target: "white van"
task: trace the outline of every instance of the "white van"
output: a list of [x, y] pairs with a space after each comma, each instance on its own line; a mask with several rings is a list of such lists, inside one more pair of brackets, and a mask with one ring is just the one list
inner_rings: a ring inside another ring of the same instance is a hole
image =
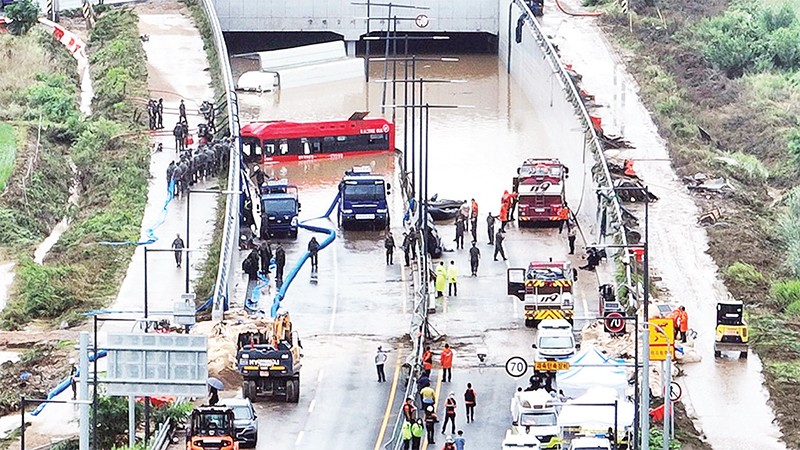
[[534, 347], [537, 351], [534, 360], [541, 361], [551, 359], [560, 359], [567, 358], [574, 355], [579, 346], [576, 342], [573, 332], [572, 326], [568, 321], [561, 319], [556, 320], [545, 320], [540, 323], [538, 327], [538, 331]]

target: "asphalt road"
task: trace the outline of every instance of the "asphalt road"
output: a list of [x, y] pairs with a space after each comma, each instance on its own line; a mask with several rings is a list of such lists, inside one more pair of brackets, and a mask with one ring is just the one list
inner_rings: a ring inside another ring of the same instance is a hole
[[[386, 267], [381, 233], [349, 232], [339, 235], [332, 245], [320, 253], [318, 285], [309, 283], [310, 268], [306, 266], [300, 272], [281, 306], [292, 314], [295, 329], [301, 334], [304, 355], [299, 404], [261, 402], [257, 404], [261, 441], [258, 448], [324, 448], [329, 449], [378, 448], [388, 440], [399, 410], [406, 379], [396, 366], [409, 351], [407, 334], [411, 301], [408, 281], [411, 274], [400, 267], [401, 253], [396, 253], [396, 265]], [[483, 217], [490, 211], [497, 215], [502, 189], [510, 189], [512, 175], [521, 161], [529, 157], [559, 157], [571, 168], [567, 187], [569, 200], [577, 212], [588, 241], [596, 231], [594, 196], [589, 171], [583, 164], [582, 137], [575, 124], [561, 122], [562, 115], [549, 110], [549, 98], [542, 98], [542, 105], [530, 105], [513, 84], [509, 85], [493, 57], [468, 56], [455, 68], [440, 65], [426, 66], [424, 75], [433, 78], [450, 77], [455, 69], [469, 84], [428, 91], [429, 101], [474, 104], [476, 108], [431, 114], [430, 192], [446, 198], [477, 198]], [[469, 269], [467, 249], [444, 253], [444, 260], [455, 260], [460, 270], [459, 296], [437, 301], [437, 310], [430, 322], [442, 338], [431, 345], [438, 351], [446, 341], [456, 350], [453, 383], [440, 383], [435, 369], [433, 381], [440, 397], [454, 391], [459, 402], [458, 428], [463, 428], [470, 448], [498, 447], [511, 421], [507, 409], [516, 386], [526, 384], [527, 376], [519, 380], [510, 378], [502, 368], [492, 367], [517, 354], [532, 360], [533, 331], [524, 327], [522, 302], [506, 295], [506, 268], [526, 266], [532, 259], [567, 258], [566, 234], [559, 235], [557, 229], [510, 229], [506, 242], [507, 262], [492, 260], [492, 248], [487, 244], [485, 221], [480, 220], [478, 240], [483, 257], [477, 278], [467, 276]], [[280, 92], [280, 97], [242, 94], [243, 117], [302, 119], [345, 116], [366, 105], [379, 112], [380, 87], [358, 85], [337, 86], [338, 98], [308, 110], [307, 98], [317, 98], [318, 89]], [[373, 162], [380, 173], [392, 174], [398, 165], [383, 160], [359, 161], [348, 160], [334, 163], [286, 164], [266, 169], [287, 175], [292, 183], [300, 184], [301, 219], [316, 217], [325, 211], [336, 193], [335, 186], [343, 170], [356, 163]], [[581, 271], [577, 289], [577, 316], [596, 310], [597, 275]], [[463, 421], [463, 393], [467, 382], [472, 382], [478, 393], [477, 422], [466, 425]], [[393, 349], [387, 365], [388, 383], [377, 383], [372, 359], [378, 344]], [[287, 242], [287, 270], [304, 251], [311, 234], [303, 230], [295, 243]], [[454, 226], [442, 224], [440, 231], [447, 248], [453, 248]], [[488, 366], [479, 365], [476, 349], [488, 348]], [[402, 231], [396, 219], [392, 224], [398, 244]], [[400, 209], [400, 199], [393, 195], [395, 219]], [[579, 266], [580, 251], [572, 259]], [[237, 290], [244, 292], [244, 281]]]

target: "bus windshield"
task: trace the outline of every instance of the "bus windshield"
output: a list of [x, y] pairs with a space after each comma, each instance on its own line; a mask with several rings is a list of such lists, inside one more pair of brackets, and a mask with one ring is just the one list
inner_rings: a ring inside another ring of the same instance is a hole
[[384, 184], [345, 184], [344, 195], [344, 199], [350, 201], [378, 201], [384, 199]]
[[539, 342], [538, 346], [542, 349], [568, 349], [573, 347], [574, 343], [572, 337], [568, 336], [543, 336], [539, 338]]

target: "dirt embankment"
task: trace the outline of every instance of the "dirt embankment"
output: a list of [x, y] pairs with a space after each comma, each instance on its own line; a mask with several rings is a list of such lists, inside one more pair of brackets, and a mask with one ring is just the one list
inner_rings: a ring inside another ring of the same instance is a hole
[[[698, 21], [721, 14], [733, 3], [727, 0], [700, 2], [685, 0], [658, 1], [658, 8], [638, 4], [631, 32], [627, 16], [608, 14], [601, 20], [605, 31], [627, 60], [627, 66], [641, 87], [641, 95], [667, 144], [678, 176], [692, 176], [699, 172], [715, 177], [723, 177], [734, 187], [734, 193], [727, 195], [707, 193], [694, 196], [701, 211], [717, 208], [723, 213], [719, 224], [707, 228], [710, 244], [708, 251], [722, 271], [728, 291], [748, 305], [753, 347], [764, 362], [765, 379], [785, 442], [789, 448], [800, 448], [800, 404], [797, 387], [800, 380], [800, 336], [789, 317], [780, 314], [768, 295], [771, 283], [789, 276], [783, 255], [786, 250], [777, 235], [775, 224], [778, 217], [781, 196], [797, 182], [796, 173], [787, 145], [786, 130], [797, 127], [797, 119], [791, 110], [765, 108], [765, 101], [743, 78], [729, 78], [723, 71], [712, 66], [704, 57], [693, 34], [693, 27]], [[747, 172], [742, 164], [732, 164], [726, 161], [734, 152], [757, 159], [770, 173], [759, 177]], [[724, 270], [738, 263], [745, 263], [756, 269], [757, 278], [738, 277]]]

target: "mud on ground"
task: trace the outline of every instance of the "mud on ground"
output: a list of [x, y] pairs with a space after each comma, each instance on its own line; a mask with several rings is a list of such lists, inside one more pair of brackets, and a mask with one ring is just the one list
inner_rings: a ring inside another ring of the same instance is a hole
[[[602, 23], [604, 30], [628, 61], [627, 66], [641, 87], [641, 97], [652, 113], [661, 135], [666, 139], [676, 172], [681, 176], [691, 176], [700, 171], [712, 177], [724, 177], [736, 187], [736, 194], [730, 197], [694, 195], [700, 211], [707, 211], [717, 206], [722, 212], [721, 223], [707, 228], [710, 247], [708, 251], [719, 267], [723, 269], [738, 261], [753, 265], [765, 276], [765, 281], [747, 284], [725, 277], [725, 284], [733, 295], [749, 304], [748, 311], [753, 318], [762, 317], [773, 319], [767, 324], [776, 331], [766, 330], [767, 336], [753, 338], [753, 345], [764, 362], [765, 381], [785, 442], [789, 448], [800, 448], [800, 402], [799, 373], [780, 364], [800, 362], [800, 347], [786, 339], [792, 324], [776, 316], [768, 301], [769, 280], [786, 276], [781, 256], [783, 252], [776, 236], [768, 231], [775, 218], [773, 204], [787, 188], [796, 183], [796, 175], [787, 167], [787, 153], [783, 130], [797, 125], [786, 118], [792, 114], [770, 116], [757, 101], [745, 92], [739, 80], [728, 79], [725, 74], [709, 65], [698, 51], [689, 45], [687, 26], [699, 20], [720, 14], [731, 2], [727, 0], [700, 2], [685, 0], [666, 0], [658, 2], [658, 9], [639, 6], [638, 13], [648, 21], [634, 20], [632, 37], [626, 17], [606, 15]], [[766, 182], [750, 179], [715, 159], [726, 151], [751, 154], [764, 163], [772, 174]], [[679, 86], [682, 110], [672, 115], [659, 110], [658, 102], [666, 95], [656, 87], [658, 74], [654, 67], [667, 72]], [[710, 142], [701, 138], [695, 125], [702, 126], [712, 138]], [[690, 431], [687, 448], [696, 448]], [[775, 370], [779, 366], [786, 371]]]
[[20, 355], [20, 362], [6, 362], [0, 365], [0, 377], [3, 381], [3, 388], [0, 392], [0, 416], [19, 411], [21, 395], [30, 398], [46, 398], [47, 394], [52, 387], [69, 375], [70, 371], [69, 353], [73, 350], [69, 347], [50, 342], [43, 342], [34, 345]]

